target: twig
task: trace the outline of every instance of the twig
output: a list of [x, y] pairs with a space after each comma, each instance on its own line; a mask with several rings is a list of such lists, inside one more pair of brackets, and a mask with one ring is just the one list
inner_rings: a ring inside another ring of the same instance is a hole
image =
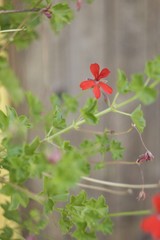
[[14, 9], [10, 10], [0, 10], [0, 14], [11, 14], [18, 13], [33, 12], [37, 12], [41, 11], [41, 8], [33, 8], [31, 9], [16, 9], [12, 10]]
[[160, 187], [160, 183], [148, 184], [143, 184], [145, 185], [139, 184], [132, 184], [116, 183], [117, 182], [104, 181], [88, 177], [82, 177], [82, 179], [87, 181], [96, 183], [104, 185], [106, 185], [114, 187], [119, 187], [133, 189], [149, 188], [158, 188]]
[[123, 195], [131, 194], [133, 192], [129, 191], [117, 191], [101, 187], [89, 185], [84, 184], [80, 183], [76, 184], [81, 187], [91, 189], [100, 191], [107, 192], [112, 194]]

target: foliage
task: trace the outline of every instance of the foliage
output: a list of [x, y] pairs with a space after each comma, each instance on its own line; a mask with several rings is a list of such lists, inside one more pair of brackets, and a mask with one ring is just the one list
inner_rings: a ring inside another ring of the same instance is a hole
[[[140, 139], [148, 154], [147, 161], [154, 157], [146, 147], [141, 136], [146, 124], [143, 112], [143, 105], [153, 104], [159, 94], [156, 87], [160, 82], [160, 56], [147, 62], [143, 73], [135, 73], [129, 79], [123, 70], [118, 69], [117, 84], [117, 92], [110, 102], [107, 94], [112, 94], [112, 88], [99, 80], [105, 78], [110, 72], [106, 67], [99, 72], [100, 67], [97, 63], [91, 64], [90, 68], [93, 78], [82, 82], [80, 86], [84, 91], [93, 88], [95, 98], [88, 98], [82, 107], [74, 96], [64, 93], [60, 96], [53, 94], [50, 98], [51, 107], [47, 112], [42, 100], [30, 92], [22, 90], [16, 75], [10, 66], [5, 50], [10, 42], [14, 43], [18, 49], [28, 46], [37, 36], [37, 27], [41, 22], [43, 18], [47, 19], [56, 33], [72, 21], [74, 16], [73, 10], [67, 2], [61, 1], [52, 5], [50, 0], [42, 1], [30, 1], [24, 0], [20, 13], [0, 14], [0, 23], [3, 36], [0, 42], [2, 53], [0, 57], [0, 84], [6, 87], [14, 106], [24, 100], [28, 111], [25, 115], [20, 115], [14, 107], [7, 106], [5, 113], [0, 109], [0, 164], [1, 170], [5, 170], [6, 175], [0, 174], [0, 193], [10, 197], [1, 207], [5, 218], [19, 224], [22, 230], [32, 235], [40, 235], [41, 231], [47, 226], [50, 214], [59, 213], [59, 223], [63, 233], [71, 235], [75, 239], [97, 239], [97, 233], [101, 232], [105, 235], [112, 233], [113, 227], [109, 208], [103, 195], [97, 198], [89, 198], [84, 190], [77, 194], [73, 195], [73, 191], [82, 180], [88, 179], [93, 182], [95, 181], [88, 177], [92, 172], [106, 167], [109, 161], [114, 164], [123, 159], [125, 148], [121, 142], [121, 137], [114, 131], [107, 128], [100, 132], [92, 128], [100, 123], [101, 117], [110, 113], [122, 114], [130, 120], [131, 128], [125, 132], [127, 133], [134, 129], [138, 132]], [[0, 239], [5, 240], [14, 239], [14, 229], [7, 225], [0, 229]], [[87, 137], [75, 145], [74, 140], [66, 139], [65, 133], [72, 131], [76, 132], [77, 140], [81, 131], [86, 131]], [[41, 188], [35, 192], [30, 191], [26, 184], [30, 180], [38, 180], [42, 182]], [[15, 10], [12, 1], [6, 0], [1, 10]], [[122, 108], [133, 102], [137, 104], [135, 108], [128, 113], [124, 112]], [[100, 97], [104, 98], [105, 105], [103, 110], [99, 110]], [[25, 216], [19, 215], [19, 209], [28, 208]], [[119, 102], [119, 95], [126, 97], [123, 102]], [[83, 129], [82, 125], [89, 126], [89, 130]], [[33, 200], [38, 205], [32, 206]], [[8, 35], [9, 29], [14, 31]], [[86, 0], [90, 4], [93, 0]], [[33, 139], [29, 139], [32, 132]], [[96, 158], [95, 163], [92, 157]], [[36, 133], [38, 128], [40, 132]], [[29, 9], [29, 11], [22, 10]]]

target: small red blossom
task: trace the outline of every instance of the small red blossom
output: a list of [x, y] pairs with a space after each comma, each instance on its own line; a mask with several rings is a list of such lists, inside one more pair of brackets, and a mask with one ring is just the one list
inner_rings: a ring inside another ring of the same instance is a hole
[[143, 219], [141, 223], [141, 228], [144, 232], [148, 233], [152, 236], [154, 240], [160, 240], [160, 193], [159, 193], [155, 195], [154, 195], [152, 199], [152, 203], [156, 211], [156, 213], [150, 216]]
[[94, 77], [94, 79], [90, 79], [82, 81], [80, 85], [83, 91], [84, 90], [91, 88], [93, 89], [93, 92], [96, 98], [99, 99], [101, 95], [101, 89], [105, 92], [109, 94], [111, 94], [113, 90], [110, 86], [105, 83], [101, 81], [100, 80], [106, 77], [110, 74], [110, 70], [106, 68], [105, 68], [100, 71], [100, 68], [98, 64], [96, 63], [90, 65], [90, 70], [92, 74]]

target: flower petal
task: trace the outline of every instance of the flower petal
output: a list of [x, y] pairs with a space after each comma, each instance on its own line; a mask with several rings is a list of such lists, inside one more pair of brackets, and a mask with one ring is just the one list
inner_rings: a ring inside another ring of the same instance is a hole
[[98, 80], [102, 79], [106, 77], [110, 74], [110, 70], [106, 68], [102, 69], [102, 70], [99, 75], [97, 80]]
[[152, 215], [148, 217], [143, 219], [141, 223], [141, 227], [144, 232], [149, 233], [155, 238], [158, 239], [160, 238], [160, 216], [158, 215]]
[[100, 68], [98, 64], [96, 63], [90, 65], [90, 70], [93, 75], [94, 76], [96, 80], [98, 80]]
[[95, 81], [93, 80], [88, 80], [84, 81], [80, 83], [80, 88], [81, 86], [82, 90], [85, 90], [93, 87], [94, 85], [95, 87]]
[[99, 85], [106, 93], [111, 94], [113, 91], [113, 89], [108, 85], [102, 82], [99, 82]]
[[156, 209], [157, 213], [160, 213], [160, 193], [157, 193], [157, 194], [153, 196], [152, 201], [153, 204], [155, 209]]
[[100, 89], [98, 85], [95, 85], [93, 89], [93, 92], [96, 98], [99, 99], [101, 95]]

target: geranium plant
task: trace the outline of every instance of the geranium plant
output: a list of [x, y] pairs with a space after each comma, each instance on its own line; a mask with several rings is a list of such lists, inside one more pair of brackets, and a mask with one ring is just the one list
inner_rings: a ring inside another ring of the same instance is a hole
[[[1, 50], [0, 61], [0, 84], [4, 86], [10, 94], [13, 104], [20, 102], [24, 96], [29, 111], [24, 115], [19, 115], [14, 107], [7, 106], [5, 111], [0, 110], [0, 140], [0, 162], [1, 170], [0, 175], [1, 193], [10, 197], [5, 203], [1, 204], [4, 217], [17, 223], [16, 228], [6, 225], [0, 230], [0, 239], [4, 240], [15, 239], [35, 239], [46, 226], [50, 220], [49, 216], [56, 212], [60, 215], [57, 221], [61, 228], [63, 234], [68, 234], [75, 239], [97, 239], [97, 233], [111, 234], [113, 230], [112, 218], [118, 216], [151, 214], [150, 210], [141, 209], [141, 211], [118, 213], [111, 213], [103, 194], [96, 198], [88, 198], [85, 188], [98, 189], [109, 193], [124, 192], [113, 190], [111, 186], [127, 187], [132, 189], [132, 185], [119, 183], [102, 181], [90, 177], [92, 163], [91, 158], [98, 153], [105, 155], [111, 153], [113, 161], [123, 159], [124, 147], [116, 138], [111, 130], [107, 129], [99, 133], [93, 133], [93, 138], [83, 140], [77, 147], [63, 137], [64, 133], [74, 130], [78, 135], [82, 125], [98, 125], [101, 117], [110, 113], [121, 114], [130, 119], [131, 127], [125, 132], [136, 131], [140, 139], [145, 151], [138, 156], [132, 164], [137, 164], [141, 169], [141, 165], [154, 159], [154, 154], [146, 146], [142, 138], [142, 133], [146, 125], [141, 106], [151, 104], [157, 99], [158, 93], [156, 87], [160, 82], [160, 56], [147, 62], [143, 74], [133, 74], [129, 80], [123, 71], [118, 70], [116, 88], [112, 87], [112, 80], [108, 85], [105, 81], [110, 72], [107, 66], [101, 66], [97, 63], [91, 63], [90, 70], [93, 76], [88, 76], [85, 80], [78, 76], [79, 82], [77, 87], [81, 93], [87, 95], [89, 90], [93, 90], [93, 97], [88, 98], [84, 106], [80, 106], [78, 99], [64, 92], [61, 97], [53, 93], [50, 97], [51, 107], [47, 114], [44, 110], [43, 102], [31, 93], [21, 89], [14, 73], [9, 64], [6, 56], [7, 48], [10, 42], [14, 43], [18, 48], [26, 47], [37, 36], [36, 27], [41, 21], [42, 16], [47, 17], [53, 29], [58, 32], [73, 19], [73, 11], [69, 4], [60, 1], [54, 5], [51, 0], [41, 1], [31, 1], [24, 1], [24, 9], [15, 9], [11, 1], [5, 1], [0, 11], [0, 19], [2, 39], [0, 43]], [[159, 225], [159, 195], [152, 198], [158, 213], [143, 220], [141, 226], [144, 231], [148, 232], [156, 239], [160, 239]], [[43, 183], [40, 192], [32, 192], [26, 186], [26, 181], [39, 178]], [[135, 188], [140, 189], [138, 199], [142, 200], [146, 198], [143, 174], [141, 170], [142, 182], [137, 185], [133, 184]], [[40, 138], [36, 133], [32, 140], [28, 140], [29, 132], [33, 132], [40, 125], [43, 134]], [[125, 112], [123, 108], [133, 102], [137, 102], [137, 107], [132, 112]], [[99, 160], [95, 165], [96, 169], [105, 167], [107, 160], [103, 161]], [[82, 1], [74, 1], [75, 9], [80, 10], [82, 6]], [[98, 101], [106, 102], [104, 110], [98, 110]], [[78, 186], [84, 189], [74, 196], [72, 191]], [[20, 209], [29, 207], [28, 214], [20, 215]], [[78, 119], [73, 117], [72, 122], [68, 123], [70, 113], [75, 116], [79, 115]], [[104, 188], [94, 186], [95, 182], [109, 187]], [[40, 207], [31, 207], [30, 202], [35, 201]], [[126, 96], [124, 101], [119, 100], [120, 95]], [[158, 182], [151, 187], [160, 188]], [[89, 185], [80, 181], [87, 181], [93, 184]], [[58, 203], [63, 202], [63, 207]], [[24, 230], [27, 235], [22, 235]]]

